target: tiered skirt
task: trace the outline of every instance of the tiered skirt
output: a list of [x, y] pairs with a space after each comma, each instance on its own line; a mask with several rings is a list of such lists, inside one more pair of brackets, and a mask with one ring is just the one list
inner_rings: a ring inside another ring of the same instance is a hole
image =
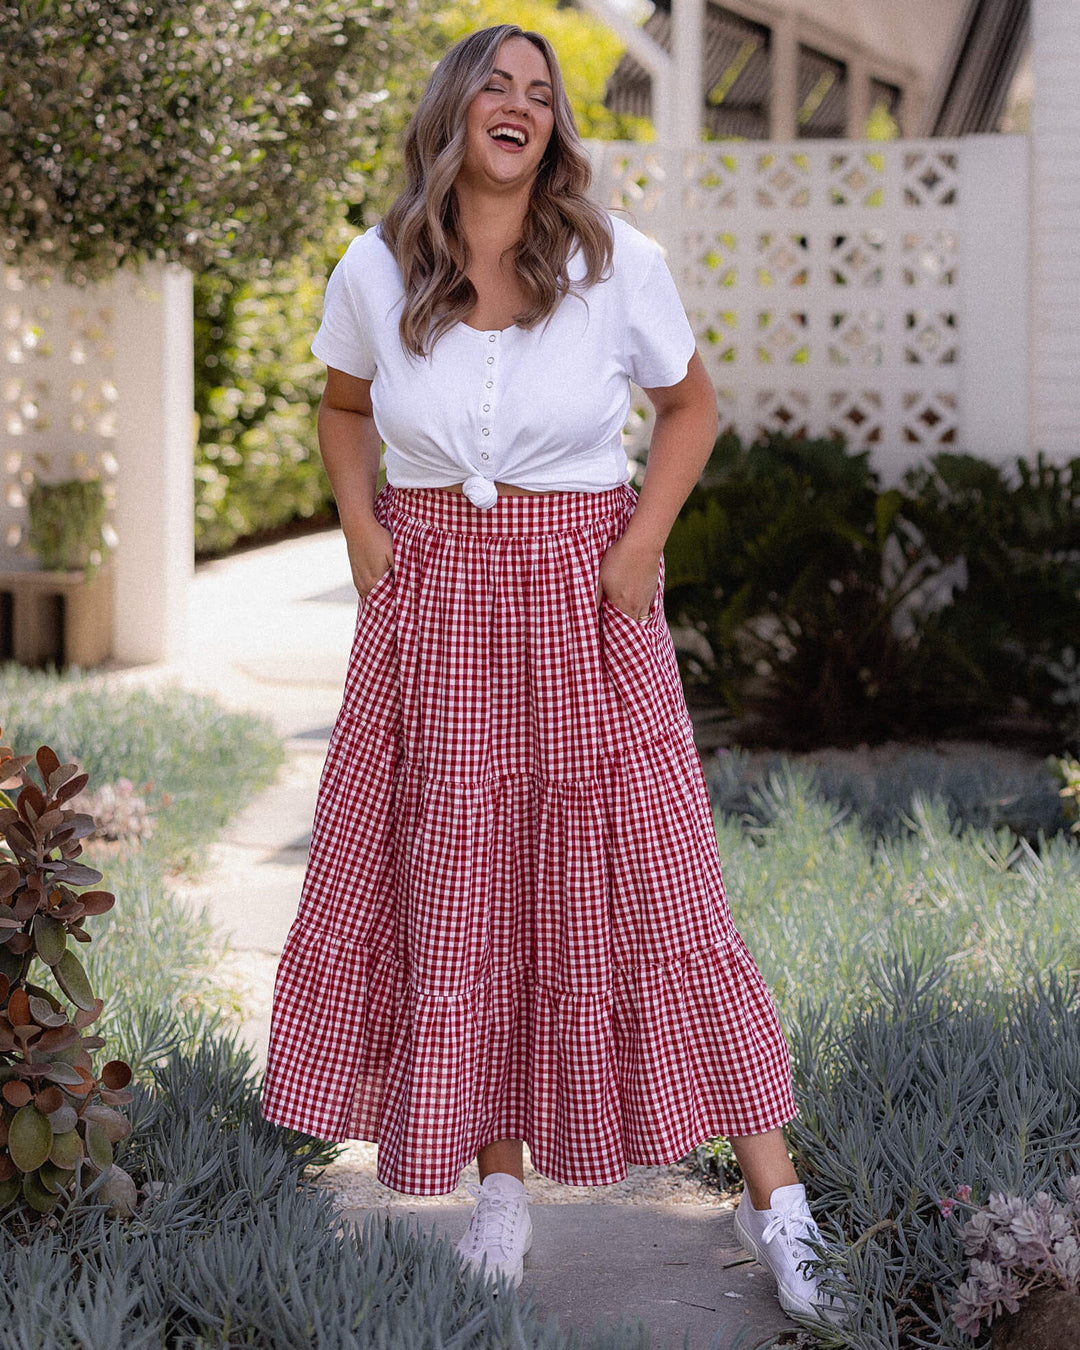
[[663, 608], [663, 575], [648, 619], [639, 622], [597, 595], [599, 561], [633, 515], [637, 495], [626, 485], [606, 492], [502, 496], [487, 510], [452, 492], [385, 487], [376, 499], [376, 516], [392, 533], [394, 566], [360, 603], [344, 696], [321, 779], [305, 884], [277, 974], [263, 1113], [269, 1120], [323, 1138], [377, 1140], [379, 1180], [400, 1191], [429, 1195], [454, 1190], [462, 1167], [489, 1141], [523, 1138], [538, 1172], [568, 1184], [602, 1185], [624, 1178], [627, 1165], [671, 1163], [710, 1137], [764, 1133], [794, 1116], [788, 1053], [768, 991], [732, 923], [725, 897], [711, 811]]

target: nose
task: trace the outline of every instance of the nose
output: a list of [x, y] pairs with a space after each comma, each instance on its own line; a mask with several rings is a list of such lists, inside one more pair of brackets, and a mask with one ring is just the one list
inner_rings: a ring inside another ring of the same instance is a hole
[[512, 109], [520, 114], [526, 114], [529, 110], [528, 102], [524, 91], [512, 86], [507, 92], [504, 101], [504, 106], [508, 111]]

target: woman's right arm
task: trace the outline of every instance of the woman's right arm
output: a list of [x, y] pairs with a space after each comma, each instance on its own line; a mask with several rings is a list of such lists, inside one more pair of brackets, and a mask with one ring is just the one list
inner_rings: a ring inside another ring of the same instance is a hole
[[392, 564], [392, 535], [373, 515], [382, 442], [375, 425], [370, 395], [371, 383], [328, 366], [327, 380], [318, 412], [318, 434], [321, 457], [331, 484], [347, 544], [354, 585], [363, 597]]

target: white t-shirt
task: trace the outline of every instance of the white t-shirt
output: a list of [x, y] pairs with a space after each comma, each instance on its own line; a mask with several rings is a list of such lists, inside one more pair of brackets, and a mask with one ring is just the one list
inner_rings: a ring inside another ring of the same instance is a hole
[[[496, 501], [495, 481], [538, 491], [604, 491], [629, 480], [629, 467], [620, 436], [630, 409], [630, 380], [645, 388], [672, 386], [684, 379], [695, 345], [693, 334], [659, 246], [617, 217], [611, 217], [614, 241], [612, 276], [581, 292], [566, 296], [550, 317], [529, 331], [514, 325], [500, 331], [479, 331], [460, 322], [437, 341], [428, 360], [403, 351], [398, 328], [403, 292], [399, 267], [375, 227], [352, 241], [328, 280], [322, 322], [310, 349], [329, 366], [371, 382], [374, 422], [386, 446], [386, 481], [397, 487], [445, 486], [464, 482], [464, 492], [476, 506], [487, 507]], [[573, 282], [584, 276], [584, 259], [576, 251], [567, 269]]]

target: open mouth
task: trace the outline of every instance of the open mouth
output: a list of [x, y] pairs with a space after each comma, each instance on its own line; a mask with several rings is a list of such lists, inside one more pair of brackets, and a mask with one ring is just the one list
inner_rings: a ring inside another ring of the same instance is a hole
[[491, 129], [488, 134], [493, 139], [502, 144], [516, 148], [523, 148], [527, 143], [528, 137], [526, 132], [521, 128], [511, 126], [503, 124]]

